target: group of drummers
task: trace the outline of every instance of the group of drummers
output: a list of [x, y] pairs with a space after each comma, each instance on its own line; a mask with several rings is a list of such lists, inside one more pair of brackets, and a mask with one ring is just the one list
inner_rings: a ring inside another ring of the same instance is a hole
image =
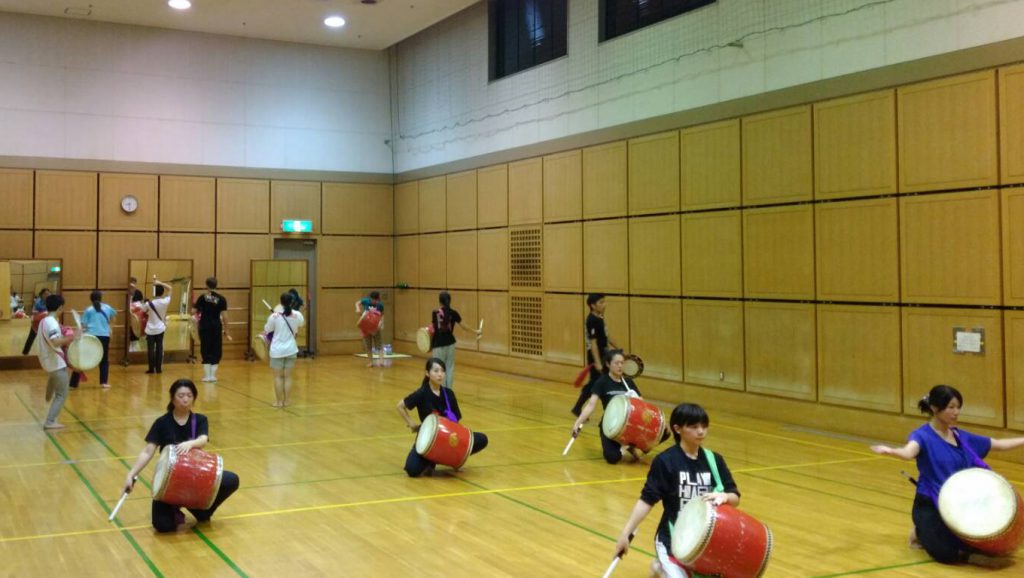
[[[771, 531], [765, 525], [737, 509], [741, 494], [724, 457], [703, 447], [710, 424], [709, 414], [697, 403], [680, 403], [666, 420], [661, 408], [644, 400], [633, 377], [642, 371], [642, 361], [629, 359], [609, 336], [604, 322], [605, 296], [593, 293], [587, 297], [586, 344], [588, 364], [577, 385], [587, 379], [572, 413], [576, 416], [566, 453], [592, 416], [599, 401], [604, 411], [597, 429], [605, 462], [616, 465], [626, 456], [636, 462], [671, 437], [674, 442], [651, 461], [646, 481], [615, 545], [609, 573], [628, 551], [637, 527], [659, 501], [664, 508], [656, 533], [651, 575], [675, 578], [706, 574], [741, 578], [761, 576], [768, 564], [772, 547]], [[936, 385], [918, 404], [930, 421], [913, 431], [904, 447], [870, 446], [875, 453], [917, 462], [919, 475], [912, 513], [911, 546], [923, 548], [936, 562], [1002, 566], [1024, 539], [1024, 503], [1011, 484], [990, 469], [983, 459], [991, 452], [1024, 447], [1024, 437], [996, 439], [961, 430], [957, 424], [964, 401], [961, 393], [949, 385]], [[209, 439], [208, 419], [192, 410], [199, 392], [192, 380], [180, 379], [171, 384], [167, 413], [155, 420], [145, 439], [146, 445], [125, 478], [123, 500], [148, 462], [160, 452], [153, 488], [152, 525], [160, 532], [175, 531], [184, 521], [183, 506], [191, 512], [199, 524], [206, 521], [239, 486], [238, 475], [223, 469], [221, 457], [201, 451]], [[431, 337], [441, 336], [425, 366], [421, 385], [397, 403], [397, 412], [416, 438], [403, 467], [410, 477], [431, 476], [439, 464], [459, 471], [471, 456], [488, 447], [488, 436], [466, 428], [453, 386], [454, 332], [456, 326], [480, 336], [482, 330], [464, 327], [448, 293], [442, 291], [431, 321]], [[80, 335], [66, 330], [57, 322], [64, 303], [60, 294], [45, 296], [46, 315], [38, 324], [40, 362], [48, 375], [47, 400], [54, 398], [44, 428], [60, 429], [56, 419], [68, 391], [67, 357], [60, 352]], [[278, 347], [272, 360], [279, 408], [286, 406], [289, 386], [284, 373], [294, 366], [294, 333], [304, 322], [292, 295], [286, 293], [268, 319], [265, 331], [292, 344]], [[204, 381], [215, 381], [222, 336], [226, 334], [226, 300], [215, 292], [216, 280], [211, 278], [195, 305], [203, 345]], [[384, 322], [379, 294], [372, 293], [356, 305], [364, 337], [378, 333]], [[93, 309], [109, 323], [112, 315], [93, 292]], [[151, 300], [144, 308], [149, 315], [165, 313]], [[375, 339], [366, 343], [372, 367]], [[110, 334], [103, 346], [105, 360]], [[419, 424], [409, 412], [415, 408]]]

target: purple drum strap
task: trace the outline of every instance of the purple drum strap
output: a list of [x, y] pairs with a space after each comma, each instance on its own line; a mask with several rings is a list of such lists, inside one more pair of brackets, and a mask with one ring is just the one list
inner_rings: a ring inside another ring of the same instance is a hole
[[973, 465], [973, 466], [985, 469], [991, 469], [977, 454], [971, 446], [962, 440], [959, 434], [958, 428], [950, 428], [959, 446], [963, 448]]
[[197, 438], [197, 422], [194, 412], [192, 415], [192, 425], [191, 429], [192, 431], [192, 435], [191, 439], [193, 440]]
[[451, 408], [449, 400], [447, 395], [446, 388], [442, 386], [441, 390], [445, 400], [446, 406], [445, 413], [445, 417], [451, 421], [456, 423], [459, 421], [457, 416]]

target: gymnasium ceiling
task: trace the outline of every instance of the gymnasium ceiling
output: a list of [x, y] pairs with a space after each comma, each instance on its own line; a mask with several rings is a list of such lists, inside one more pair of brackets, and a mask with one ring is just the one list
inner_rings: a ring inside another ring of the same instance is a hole
[[[0, 0], [0, 11], [136, 25], [302, 43], [374, 50], [382, 50], [477, 2], [479, 0], [379, 0], [370, 6], [359, 0], [192, 0], [192, 9], [182, 11], [170, 8], [165, 0]], [[323, 25], [324, 17], [335, 14], [343, 16], [348, 23], [340, 29], [330, 29]]]

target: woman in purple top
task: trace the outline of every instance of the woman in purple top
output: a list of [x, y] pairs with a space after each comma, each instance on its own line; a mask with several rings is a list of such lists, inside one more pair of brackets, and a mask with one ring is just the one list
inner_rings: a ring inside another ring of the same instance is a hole
[[908, 444], [899, 448], [877, 445], [870, 447], [875, 453], [897, 457], [904, 460], [916, 460], [919, 476], [912, 514], [914, 528], [910, 537], [911, 546], [924, 548], [932, 558], [941, 563], [950, 564], [962, 562], [988, 566], [1001, 566], [1006, 562], [979, 553], [966, 546], [948, 527], [940, 516], [937, 505], [939, 490], [949, 477], [961, 470], [973, 467], [989, 468], [982, 460], [991, 450], [1008, 450], [1024, 445], [1024, 438], [995, 439], [960, 430], [957, 425], [963, 402], [962, 394], [952, 386], [937, 385], [917, 403], [921, 412], [931, 416], [930, 421], [910, 433]]

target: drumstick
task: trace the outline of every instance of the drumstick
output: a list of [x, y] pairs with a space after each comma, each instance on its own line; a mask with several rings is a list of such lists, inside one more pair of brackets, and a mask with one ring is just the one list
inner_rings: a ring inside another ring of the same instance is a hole
[[76, 310], [72, 309], [72, 313], [76, 326], [79, 331], [81, 331], [81, 316]]
[[919, 485], [918, 484], [917, 480], [908, 474], [903, 470], [899, 472], [911, 483], [915, 486]]
[[[113, 521], [126, 499], [129, 493], [124, 491], [121, 497], [115, 506], [108, 518], [108, 521]], [[137, 476], [133, 478], [133, 482], [137, 480]]]
[[[622, 558], [625, 552], [624, 551], [617, 554], [613, 559], [605, 573], [602, 578], [609, 578], [616, 567]], [[635, 536], [635, 532], [630, 534], [629, 539], [630, 544]]]
[[577, 438], [582, 428], [582, 424], [579, 429], [574, 431], [562, 454], [564, 457], [568, 453], [571, 447]]
[[484, 323], [484, 320], [481, 318], [479, 322], [479, 325], [476, 338], [479, 340], [482, 336], [482, 332]]
[[262, 303], [267, 307], [267, 309], [273, 312], [274, 310], [265, 299], [261, 299]]

